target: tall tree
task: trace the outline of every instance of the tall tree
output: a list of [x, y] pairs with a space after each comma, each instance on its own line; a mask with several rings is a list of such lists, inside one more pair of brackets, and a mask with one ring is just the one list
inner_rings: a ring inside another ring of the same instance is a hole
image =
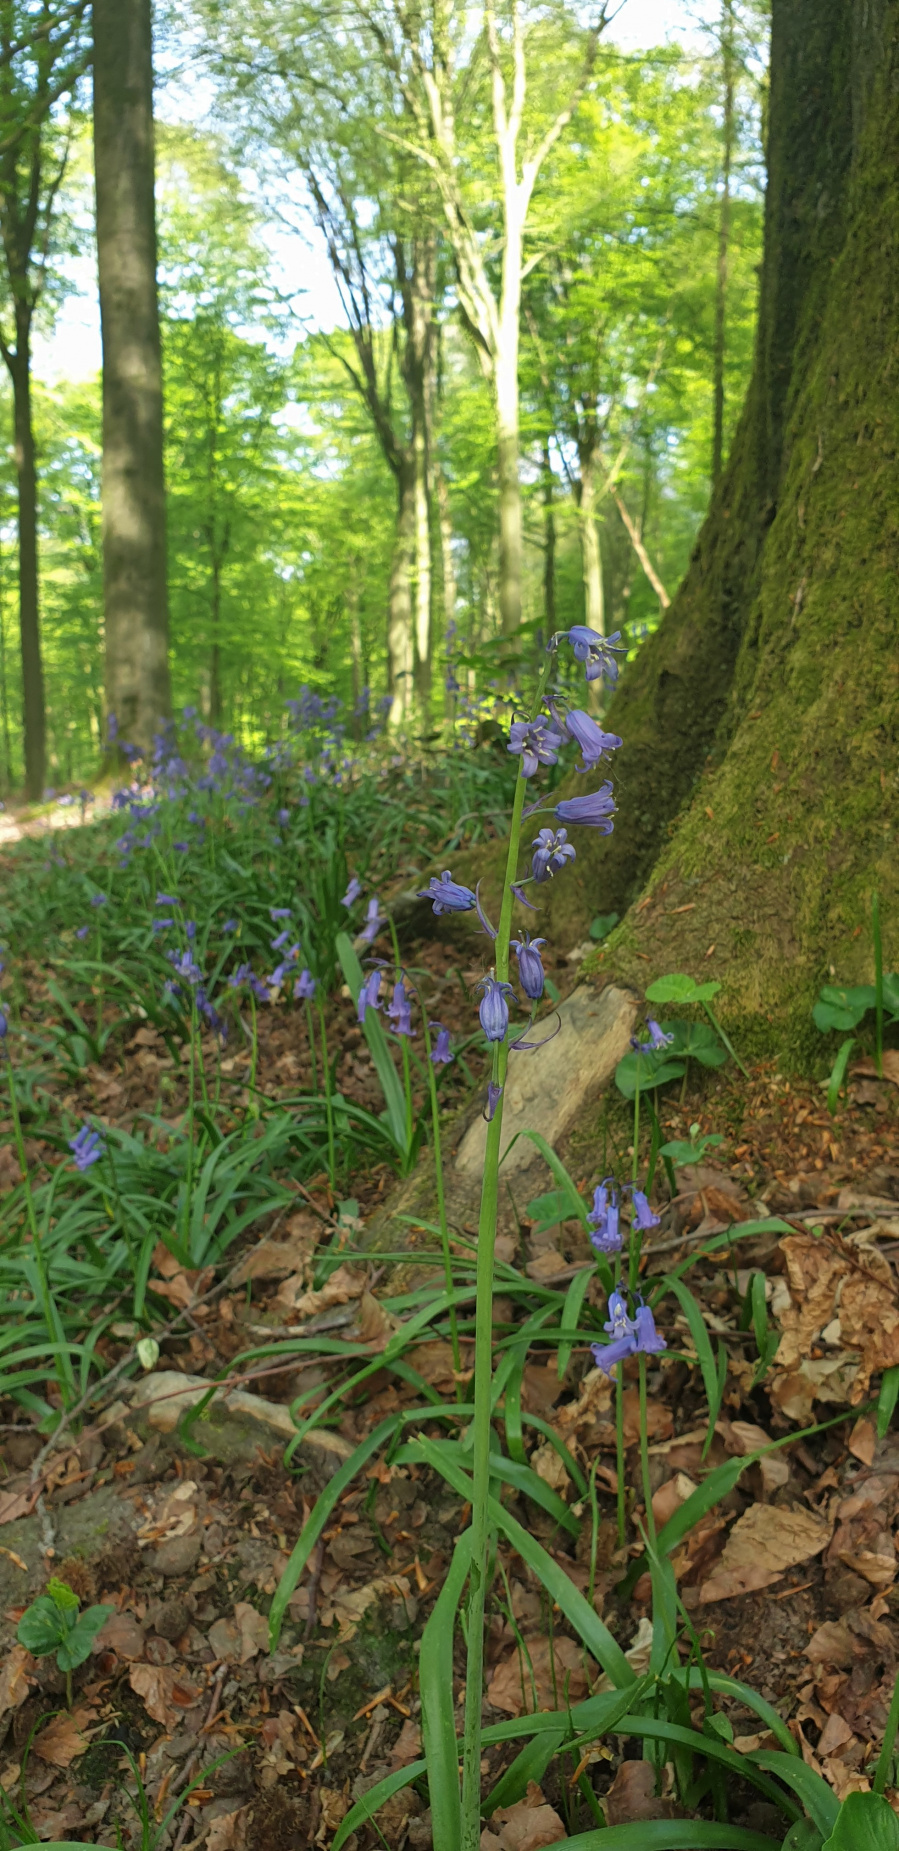
[[26, 795], [33, 800], [41, 795], [45, 778], [46, 724], [40, 631], [37, 468], [32, 399], [32, 333], [35, 314], [47, 281], [59, 194], [67, 162], [71, 121], [70, 114], [59, 115], [63, 99], [71, 100], [88, 61], [82, 28], [88, 0], [55, 5], [54, 0], [0, 0], [0, 229], [10, 305], [0, 322], [0, 350], [12, 384], [18, 507], [19, 596]]
[[162, 374], [157, 280], [151, 0], [93, 0], [94, 75], [93, 92], [97, 248], [103, 355], [103, 540], [107, 702], [122, 735], [145, 748], [170, 706]]
[[712, 482], [717, 487], [723, 465], [725, 392], [725, 365], [728, 265], [730, 234], [732, 174], [735, 132], [735, 24], [733, 0], [723, 0], [720, 27], [720, 49], [722, 72], [722, 158], [715, 317], [713, 441]]
[[617, 761], [620, 818], [604, 852], [577, 845], [581, 890], [564, 928], [575, 936], [600, 903], [620, 909], [644, 892], [605, 955], [605, 969], [644, 983], [663, 970], [711, 971], [725, 983], [723, 1004], [747, 1049], [775, 1045], [810, 1052], [812, 1000], [831, 966], [849, 983], [871, 978], [870, 894], [880, 891], [887, 969], [899, 956], [899, 858], [896, 851], [896, 802], [899, 791], [899, 620], [895, 466], [899, 435], [896, 357], [899, 327], [899, 0], [849, 8], [840, 0], [773, 0], [767, 186], [756, 367], [731, 453], [682, 586], [658, 630], [621, 678], [607, 721], [625, 739]]

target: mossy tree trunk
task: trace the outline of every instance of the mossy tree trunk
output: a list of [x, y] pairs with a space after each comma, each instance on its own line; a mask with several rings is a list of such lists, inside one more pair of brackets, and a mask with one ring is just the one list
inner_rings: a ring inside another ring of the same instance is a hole
[[606, 721], [625, 741], [616, 758], [618, 817], [614, 836], [601, 842], [577, 831], [578, 863], [552, 890], [540, 929], [560, 945], [582, 938], [593, 914], [634, 907], [603, 956], [604, 968], [644, 984], [662, 970], [683, 969], [721, 977], [731, 1013], [751, 1022], [807, 1020], [811, 996], [832, 965], [848, 979], [871, 967], [867, 896], [879, 886], [886, 923], [888, 965], [899, 957], [899, 860], [895, 830], [899, 769], [899, 0], [774, 0], [765, 237], [756, 368], [733, 448], [684, 582], [657, 632], [622, 676]]

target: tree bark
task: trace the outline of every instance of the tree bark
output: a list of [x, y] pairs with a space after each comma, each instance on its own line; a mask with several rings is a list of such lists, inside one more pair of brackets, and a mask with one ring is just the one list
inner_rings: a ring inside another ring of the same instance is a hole
[[542, 489], [544, 532], [544, 563], [543, 578], [544, 610], [547, 638], [556, 631], [556, 598], [555, 585], [556, 551], [555, 496], [550, 450], [548, 441], [542, 445]]
[[33, 801], [41, 797], [45, 782], [46, 732], [44, 690], [39, 617], [39, 593], [37, 475], [31, 396], [31, 311], [27, 303], [16, 303], [16, 349], [9, 366], [13, 389], [14, 445], [18, 503], [19, 600], [24, 732], [25, 786], [26, 796]]
[[94, 59], [93, 80], [97, 247], [103, 357], [103, 470], [102, 511], [107, 702], [117, 719], [120, 734], [147, 749], [158, 722], [170, 712], [161, 353], [156, 274], [151, 0], [93, 0]]
[[420, 418], [414, 418], [412, 456], [414, 483], [415, 669], [416, 690], [423, 716], [427, 716], [430, 702], [431, 682], [432, 569], [431, 560], [430, 509], [427, 450], [427, 433]]
[[723, 465], [725, 393], [726, 319], [731, 203], [731, 172], [733, 153], [735, 117], [735, 77], [733, 0], [722, 0], [721, 45], [723, 76], [723, 122], [722, 187], [720, 205], [716, 289], [713, 377], [713, 433], [712, 482], [716, 487], [720, 479]]
[[501, 628], [504, 635], [514, 634], [521, 622], [523, 549], [521, 494], [519, 470], [519, 422], [517, 337], [513, 342], [511, 336], [496, 360], [494, 378], [497, 436], [497, 462], [499, 501], [499, 604]]
[[822, 1063], [827, 1054], [809, 1015], [816, 990], [833, 966], [842, 981], [871, 980], [870, 893], [880, 892], [887, 969], [899, 963], [899, 857], [896, 839], [896, 794], [899, 789], [899, 533], [895, 511], [899, 418], [895, 357], [899, 339], [899, 0], [774, 0], [766, 216], [756, 368], [734, 447], [684, 583], [657, 631], [622, 677], [606, 721], [626, 741], [615, 761], [618, 813], [614, 835], [601, 845], [578, 831], [575, 877], [567, 892], [560, 878], [550, 895], [555, 942], [577, 939], [592, 915], [643, 896], [601, 956], [602, 969], [644, 985], [668, 969], [713, 976], [725, 984], [720, 1007], [741, 1034], [741, 1050]]
[[581, 471], [578, 488], [578, 508], [581, 545], [586, 625], [601, 635], [605, 634], [604, 602], [601, 553], [595, 506], [595, 462], [593, 452], [581, 458]]
[[414, 460], [406, 457], [396, 474], [397, 494], [397, 515], [388, 594], [388, 686], [391, 697], [390, 726], [398, 726], [407, 722], [411, 713], [414, 689], [415, 647], [413, 616], [412, 581], [416, 517], [416, 490]]
[[613, 499], [634, 551], [652, 588], [655, 592], [663, 611], [669, 607], [671, 600], [644, 544], [639, 525], [632, 517], [623, 498], [617, 490], [613, 490]]

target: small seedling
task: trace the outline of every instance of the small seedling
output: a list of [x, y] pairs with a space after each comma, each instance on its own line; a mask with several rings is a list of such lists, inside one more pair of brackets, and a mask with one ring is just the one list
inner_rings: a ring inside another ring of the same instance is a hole
[[115, 1610], [110, 1604], [96, 1604], [79, 1613], [79, 1598], [67, 1583], [53, 1577], [48, 1583], [46, 1592], [36, 1598], [23, 1614], [17, 1630], [17, 1641], [36, 1657], [44, 1657], [55, 1651], [57, 1667], [65, 1673], [67, 1705], [72, 1707], [72, 1671], [87, 1659], [100, 1630]]
[[692, 1123], [689, 1129], [689, 1142], [682, 1140], [673, 1140], [660, 1147], [660, 1154], [681, 1168], [700, 1163], [708, 1149], [719, 1146], [724, 1140], [722, 1134], [710, 1134], [700, 1135], [700, 1127], [698, 1123]]

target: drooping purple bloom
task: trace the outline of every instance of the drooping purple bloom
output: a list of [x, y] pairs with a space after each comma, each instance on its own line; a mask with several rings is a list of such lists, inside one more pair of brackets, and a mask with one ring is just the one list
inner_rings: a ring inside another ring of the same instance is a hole
[[642, 1041], [637, 1037], [631, 1037], [631, 1048], [640, 1053], [648, 1053], [660, 1051], [674, 1042], [674, 1034], [664, 1034], [656, 1020], [650, 1018], [647, 1022], [648, 1040]]
[[172, 845], [174, 850], [186, 854], [190, 852], [190, 844], [183, 841], [174, 841]]
[[276, 950], [280, 950], [290, 937], [290, 929], [285, 927], [271, 942], [272, 949]]
[[641, 1232], [647, 1232], [660, 1225], [660, 1217], [654, 1213], [644, 1192], [634, 1187], [632, 1191], [632, 1229]]
[[411, 1037], [413, 1032], [411, 1021], [411, 1004], [405, 988], [405, 980], [401, 977], [394, 986], [393, 997], [387, 1008], [386, 1013], [396, 1034]]
[[290, 819], [290, 811], [285, 808], [280, 808], [277, 813], [277, 819], [282, 827], [286, 827]]
[[567, 831], [563, 829], [556, 831], [544, 826], [532, 843], [535, 852], [532, 858], [532, 878], [539, 883], [544, 882], [565, 866], [566, 861], [576, 857], [576, 849], [567, 840]]
[[105, 1144], [96, 1130], [85, 1124], [72, 1140], [68, 1140], [68, 1145], [73, 1155], [76, 1169], [80, 1172], [86, 1172], [91, 1166], [102, 1158], [105, 1152]]
[[480, 901], [479, 892], [480, 882], [478, 882], [475, 892], [475, 900], [477, 913], [484, 932], [490, 939], [495, 941], [498, 935], [496, 930], [492, 925], [485, 912]]
[[614, 655], [627, 650], [620, 640], [620, 632], [616, 632], [607, 638], [587, 626], [573, 626], [552, 640], [555, 644], [563, 635], [571, 645], [576, 660], [585, 665], [586, 681], [591, 682], [603, 676], [613, 683], [618, 679], [619, 667]]
[[366, 943], [371, 945], [385, 922], [385, 918], [380, 912], [379, 899], [375, 896], [368, 902], [366, 921], [359, 937]]
[[616, 1289], [609, 1296], [608, 1307], [610, 1315], [603, 1328], [610, 1334], [611, 1341], [605, 1345], [598, 1344], [591, 1346], [595, 1363], [609, 1376], [615, 1365], [634, 1353], [637, 1346], [636, 1325], [629, 1317], [625, 1301], [620, 1291]]
[[274, 908], [269, 908], [270, 917], [273, 921], [280, 920], [285, 920], [291, 918], [291, 909], [287, 907], [276, 907]]
[[555, 807], [555, 815], [561, 822], [597, 828], [604, 834], [612, 833], [615, 810], [611, 784], [608, 780], [602, 784], [597, 792], [561, 801]]
[[484, 991], [479, 1007], [479, 1020], [489, 1042], [503, 1042], [509, 1025], [509, 1010], [506, 997], [514, 994], [512, 984], [497, 980], [491, 975], [481, 979], [478, 987]]
[[361, 986], [357, 1001], [357, 1018], [360, 1024], [364, 1023], [366, 1013], [369, 1008], [380, 1009], [379, 999], [381, 980], [381, 970], [376, 968], [370, 973]]
[[593, 1230], [590, 1235], [591, 1244], [602, 1253], [619, 1252], [623, 1243], [620, 1228], [620, 1211], [619, 1194], [610, 1177], [595, 1188], [593, 1208], [586, 1220]]
[[417, 897], [427, 898], [432, 901], [434, 914], [439, 915], [445, 912], [460, 912], [470, 910], [477, 905], [476, 894], [470, 889], [453, 881], [450, 873], [447, 869], [440, 878], [432, 876], [427, 890], [418, 890]]
[[314, 997], [317, 985], [317, 981], [311, 974], [308, 968], [304, 968], [294, 984], [294, 998], [300, 1000], [310, 1000]]
[[485, 1117], [488, 1122], [492, 1121], [495, 1114], [496, 1108], [503, 1093], [503, 1087], [492, 1080], [488, 1083], [487, 1096], [487, 1103], [485, 1111]]
[[565, 725], [568, 736], [580, 747], [583, 763], [577, 768], [584, 772], [594, 769], [601, 760], [623, 744], [620, 736], [605, 732], [584, 710], [575, 709], [566, 714]]
[[153, 919], [151, 922], [152, 931], [157, 934], [169, 929], [174, 925], [174, 920], [170, 916], [157, 919]]
[[0, 1040], [5, 1040], [8, 1032], [8, 1021], [4, 1012], [0, 1009]]
[[185, 930], [188, 941], [194, 941], [196, 937], [196, 922], [189, 919], [186, 923]]
[[79, 940], [83, 940], [88, 936], [90, 929], [89, 925], [85, 924], [75, 930], [74, 936]]
[[555, 765], [563, 740], [561, 733], [553, 721], [542, 716], [533, 721], [513, 721], [510, 726], [510, 737], [507, 749], [509, 753], [521, 756], [523, 777], [529, 778], [535, 774], [540, 764]]
[[229, 987], [236, 989], [241, 987], [252, 978], [252, 967], [248, 962], [244, 962], [229, 976], [228, 981]]
[[515, 898], [523, 905], [530, 910], [538, 910], [525, 894], [523, 887], [520, 883], [511, 883], [510, 890]]
[[237, 928], [239, 922], [235, 919], [228, 919], [223, 924], [221, 929], [223, 934], [234, 932]]
[[430, 1055], [431, 1062], [435, 1065], [450, 1064], [454, 1059], [450, 1046], [449, 1029], [436, 1022], [431, 1022], [428, 1027], [438, 1029], [437, 1038]]
[[349, 909], [360, 895], [362, 891], [362, 885], [355, 874], [350, 879], [346, 892], [342, 898], [341, 904]]
[[539, 948], [547, 941], [541, 937], [532, 939], [526, 931], [521, 940], [511, 940], [511, 947], [516, 953], [520, 983], [527, 997], [535, 1002], [543, 995], [545, 978]]
[[155, 902], [156, 906], [176, 906], [180, 905], [180, 901], [177, 896], [173, 896], [157, 892]]
[[659, 1353], [667, 1348], [666, 1341], [656, 1329], [651, 1308], [641, 1302], [636, 1311], [636, 1349], [647, 1354]]
[[99, 893], [91, 896], [90, 903], [92, 907], [97, 908], [102, 907], [108, 903], [108, 895]]

